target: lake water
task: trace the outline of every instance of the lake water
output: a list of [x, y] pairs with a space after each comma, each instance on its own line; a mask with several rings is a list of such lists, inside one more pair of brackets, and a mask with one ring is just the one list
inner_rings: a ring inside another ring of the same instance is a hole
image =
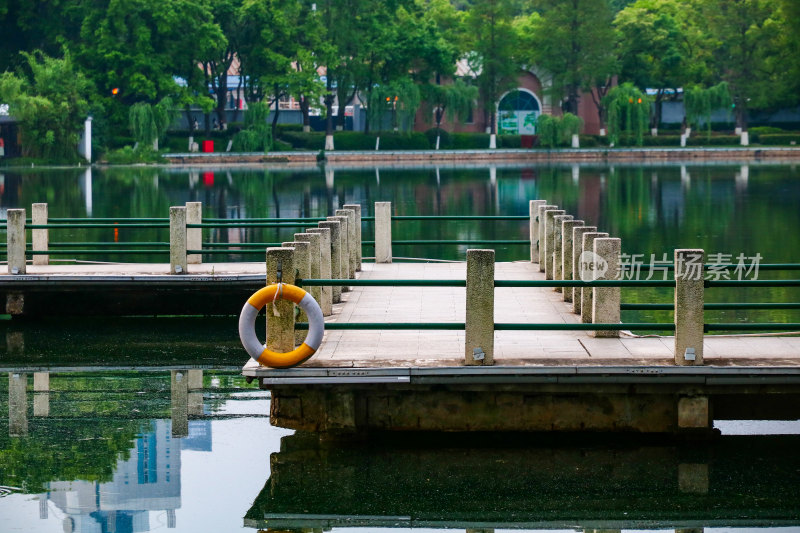
[[[711, 443], [656, 442], [651, 440], [501, 441], [491, 435], [417, 441], [397, 439], [365, 445], [319, 444], [314, 437], [269, 426], [269, 398], [237, 375], [245, 356], [238, 341], [236, 318], [191, 318], [0, 321], [0, 418], [0, 532], [136, 532], [168, 529], [193, 532], [245, 530], [364, 533], [378, 528], [394, 530], [542, 531], [615, 530], [800, 531], [800, 422], [718, 421], [723, 437]], [[702, 247], [709, 253], [761, 255], [765, 263], [800, 263], [800, 177], [794, 166], [769, 164], [737, 165], [545, 166], [479, 168], [349, 169], [288, 171], [262, 168], [202, 169], [154, 168], [4, 171], [0, 176], [0, 219], [8, 209], [47, 201], [51, 217], [166, 217], [169, 206], [202, 200], [205, 218], [325, 216], [343, 203], [361, 203], [369, 216], [374, 201], [392, 201], [398, 215], [527, 214], [529, 199], [543, 198], [622, 239], [624, 252], [660, 256], [678, 247]], [[528, 239], [526, 222], [397, 222], [395, 239]], [[206, 231], [209, 242], [271, 242], [288, 240], [295, 229]], [[800, 301], [798, 292], [787, 289], [720, 291], [708, 291], [709, 301]], [[172, 392], [169, 369], [179, 364], [204, 367], [202, 390], [190, 391], [182, 404]], [[800, 322], [798, 311], [750, 311], [713, 314], [720, 321]], [[412, 246], [394, 251], [396, 256], [463, 260], [466, 246]], [[114, 242], [113, 229], [54, 231], [51, 242]], [[33, 392], [33, 375], [19, 373], [20, 368], [49, 365], [73, 368], [50, 376], [50, 392]], [[120, 230], [117, 240], [166, 241], [165, 230]], [[625, 290], [623, 301], [669, 301], [669, 291]], [[525, 260], [527, 246], [498, 246], [498, 260]], [[628, 313], [623, 319], [671, 321], [669, 313]], [[23, 401], [12, 391], [14, 379], [28, 382]], [[762, 273], [762, 277], [796, 278], [797, 273]], [[131, 260], [111, 254], [86, 259]], [[233, 260], [254, 260], [257, 255], [234, 255]], [[165, 260], [150, 253], [138, 260]]]

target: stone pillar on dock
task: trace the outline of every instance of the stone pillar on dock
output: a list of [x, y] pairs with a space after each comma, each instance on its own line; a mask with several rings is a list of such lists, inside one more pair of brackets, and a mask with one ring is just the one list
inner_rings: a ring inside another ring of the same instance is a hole
[[[294, 263], [296, 279], [305, 279], [310, 278], [310, 244], [307, 242], [301, 242], [295, 241], [293, 242], [283, 242], [282, 247], [294, 248]], [[295, 344], [300, 345], [305, 339], [307, 332], [306, 330], [295, 330]], [[306, 312], [301, 309], [296, 321], [308, 323], [308, 317]]]
[[[296, 233], [294, 236], [296, 242], [305, 242], [309, 244], [308, 250], [309, 264], [309, 278], [314, 279], [322, 278], [321, 271], [321, 252], [320, 247], [321, 235], [317, 233]], [[328, 299], [327, 308], [323, 303], [322, 286], [314, 286], [305, 288], [319, 304], [324, 316], [328, 316], [331, 312], [330, 299]]]
[[556, 216], [565, 214], [564, 210], [554, 209], [556, 210], [546, 210], [544, 223], [545, 227], [545, 235], [544, 256], [540, 258], [540, 266], [543, 261], [544, 265], [545, 278], [548, 280], [553, 280], [553, 251], [554, 247], [555, 223], [554, 218]]
[[552, 210], [556, 210], [559, 208], [554, 205], [540, 205], [537, 210], [538, 217], [538, 248], [539, 258], [538, 256], [539, 271], [544, 273], [546, 261], [542, 261], [546, 253], [546, 233], [545, 228], [546, 216], [546, 212]]
[[345, 204], [343, 209], [350, 209], [354, 211], [354, 216], [355, 218], [353, 227], [354, 227], [356, 258], [356, 271], [361, 271], [362, 259], [362, 221], [361, 204]]
[[[49, 230], [45, 229], [31, 229], [32, 243], [32, 251], [48, 251], [49, 243]], [[48, 203], [34, 203], [32, 206], [32, 225], [46, 225], [48, 222]], [[33, 265], [49, 265], [49, 255], [41, 255], [35, 254], [32, 258]]]
[[[620, 303], [621, 291], [620, 287], [593, 287], [592, 323], [604, 323], [615, 324], [620, 322]], [[621, 240], [617, 238], [603, 238], [594, 239], [594, 252], [597, 261], [601, 262], [602, 268], [598, 273], [597, 280], [611, 280], [618, 279], [619, 265], [619, 258], [621, 251]], [[619, 337], [619, 330], [594, 330], [594, 337]]]
[[[347, 216], [338, 216], [327, 217], [328, 221], [339, 222], [340, 224], [340, 243], [341, 251], [340, 262], [341, 260], [340, 269], [341, 279], [351, 279], [350, 270], [350, 257], [349, 234], [349, 221]], [[346, 286], [341, 287], [342, 292], [350, 292], [350, 287]]]
[[[562, 235], [564, 222], [573, 220], [573, 215], [558, 215], [553, 217], [553, 223], [552, 274], [552, 279], [557, 280], [563, 280], [563, 240]], [[562, 292], [562, 287], [553, 287], [554, 292]]]
[[675, 342], [674, 360], [676, 365], [703, 365], [704, 314], [703, 310], [704, 302], [704, 264], [705, 255], [703, 249], [677, 249], [674, 253], [675, 291], [674, 304]]
[[[331, 258], [331, 233], [329, 228], [308, 228], [305, 233], [319, 234], [320, 258], [320, 268], [319, 279], [332, 279]], [[320, 287], [320, 294], [321, 298], [319, 302], [324, 316], [329, 316], [332, 312], [332, 286], [328, 285]]]
[[494, 270], [495, 250], [472, 249], [467, 251], [466, 302], [465, 365], [494, 365]]
[[[560, 279], [573, 281], [573, 231], [575, 227], [582, 227], [585, 221], [579, 220], [566, 220], [562, 222], [562, 258], [561, 260], [562, 266]], [[572, 303], [573, 293], [573, 287], [563, 287], [562, 291], [564, 302]]]
[[531, 263], [539, 263], [539, 228], [540, 224], [539, 219], [539, 207], [547, 204], [547, 200], [531, 200], [529, 203], [529, 215], [530, 219], [529, 223], [530, 245], [530, 259]]
[[[582, 235], [581, 255], [579, 259], [579, 271], [584, 275], [580, 278], [584, 281], [590, 281], [594, 279], [594, 270], [588, 271], [588, 263], [592, 261], [592, 255], [585, 252], [594, 253], [594, 239], [608, 237], [608, 233], [598, 232], [587, 232]], [[593, 305], [593, 288], [589, 287], [583, 287], [580, 289], [581, 295], [581, 323], [592, 323]]]
[[[592, 232], [596, 232], [597, 228], [594, 226], [577, 226], [572, 229], [573, 237], [572, 280], [581, 280], [580, 271], [580, 260], [583, 249], [583, 235]], [[573, 313], [577, 314], [581, 314], [581, 305], [582, 301], [581, 294], [581, 287], [574, 287], [569, 289], [572, 293], [572, 305]]]
[[[342, 247], [341, 224], [339, 221], [328, 221], [318, 223], [320, 227], [330, 229], [331, 271], [331, 279], [343, 279], [342, 270]], [[341, 303], [342, 288], [339, 284], [332, 286], [332, 303]]]
[[[202, 202], [186, 202], [186, 216], [187, 224], [202, 224]], [[202, 247], [202, 228], [187, 228], [187, 250], [200, 250]], [[187, 264], [202, 264], [202, 254], [187, 254]]]
[[188, 384], [189, 380], [185, 370], [171, 370], [171, 419], [172, 425], [171, 436], [174, 438], [188, 437]]
[[187, 244], [186, 221], [186, 206], [174, 206], [170, 208], [170, 274], [187, 274]]
[[188, 379], [187, 387], [188, 389], [188, 397], [187, 401], [188, 413], [189, 416], [201, 416], [204, 414], [203, 409], [203, 395], [202, 391], [203, 387], [203, 369], [189, 369], [186, 371]]
[[392, 229], [391, 225], [392, 209], [391, 202], [375, 202], [375, 263], [391, 263], [393, 254], [392, 247]]
[[25, 223], [26, 213], [24, 209], [7, 209], [7, 248], [8, 270], [8, 274], [26, 274], [26, 236]]
[[9, 436], [14, 437], [19, 437], [26, 436], [28, 432], [27, 399], [27, 383], [28, 373], [9, 372], [8, 377], [9, 382], [8, 384]]
[[345, 216], [347, 219], [347, 240], [348, 270], [348, 279], [355, 279], [355, 274], [357, 267], [357, 253], [356, 220], [356, 215], [354, 210], [350, 209], [340, 209], [335, 211], [335, 215], [340, 216]]
[[[276, 299], [273, 303], [268, 303], [265, 307], [267, 319], [267, 335], [266, 347], [270, 350], [277, 352], [289, 352], [295, 348], [294, 329], [294, 302]], [[266, 254], [267, 285], [274, 284], [280, 282], [290, 284], [295, 284], [294, 249], [285, 247], [268, 247]]]

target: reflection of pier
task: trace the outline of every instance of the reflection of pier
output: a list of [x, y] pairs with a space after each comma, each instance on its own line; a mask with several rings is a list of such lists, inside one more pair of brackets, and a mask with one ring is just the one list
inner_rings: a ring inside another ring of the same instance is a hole
[[605, 446], [601, 444], [546, 444], [528, 441], [518, 447], [498, 448], [496, 439], [489, 436], [440, 440], [430, 449], [384, 443], [370, 447], [316, 447], [308, 435], [298, 434], [283, 438], [281, 452], [271, 455], [271, 476], [244, 519], [247, 527], [296, 530], [307, 528], [356, 527], [418, 527], [452, 529], [536, 528], [549, 529], [674, 529], [702, 527], [795, 526], [800, 524], [800, 481], [797, 437], [727, 437], [712, 445], [670, 446]]

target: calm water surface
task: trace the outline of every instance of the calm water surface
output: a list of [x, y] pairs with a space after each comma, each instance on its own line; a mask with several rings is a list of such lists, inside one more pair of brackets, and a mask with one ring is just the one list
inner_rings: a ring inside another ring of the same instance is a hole
[[[367, 532], [376, 528], [438, 530], [671, 530], [705, 527], [707, 531], [799, 531], [800, 522], [800, 422], [717, 422], [724, 436], [714, 443], [594, 442], [498, 442], [491, 437], [425, 442], [383, 442], [370, 446], [318, 445], [314, 438], [269, 426], [269, 398], [237, 376], [244, 359], [234, 319], [134, 319], [0, 321], [0, 531], [136, 532], [168, 529], [197, 532], [238, 530]], [[7, 209], [48, 201], [51, 217], [166, 217], [169, 206], [202, 200], [205, 218], [325, 216], [343, 203], [361, 203], [368, 215], [375, 201], [393, 201], [396, 214], [482, 214], [527, 215], [529, 199], [544, 198], [621, 239], [625, 253], [670, 254], [675, 247], [702, 247], [710, 253], [762, 255], [764, 263], [800, 262], [800, 180], [792, 165], [704, 166], [545, 166], [478, 168], [355, 169], [278, 171], [260, 168], [208, 169], [145, 168], [6, 172], [0, 175], [0, 219]], [[450, 222], [443, 224], [396, 222], [395, 239], [527, 239], [527, 223]], [[51, 242], [166, 241], [165, 230], [64, 230], [51, 234]], [[206, 242], [275, 242], [289, 239], [295, 229], [251, 230], [206, 230]], [[203, 387], [182, 400], [171, 392], [169, 369], [177, 365], [204, 366]], [[708, 292], [708, 301], [800, 301], [797, 290]], [[394, 250], [398, 256], [463, 259], [466, 246], [415, 246]], [[717, 314], [720, 321], [800, 321], [796, 310]], [[73, 370], [50, 374], [50, 393], [33, 392], [33, 377], [20, 369], [52, 365]], [[623, 301], [669, 301], [668, 292], [624, 291]], [[498, 260], [526, 259], [526, 246], [497, 248]], [[131, 260], [131, 256], [109, 254], [101, 257], [59, 256], [64, 259]], [[671, 321], [670, 315], [640, 313], [622, 318]], [[26, 379], [27, 390], [22, 399], [11, 385], [14, 379]], [[231, 260], [255, 260], [263, 255], [238, 253]], [[137, 260], [165, 260], [161, 255], [145, 254]], [[792, 279], [797, 273], [763, 273]], [[365, 225], [365, 240], [370, 240], [371, 226]], [[108, 370], [123, 365], [137, 370]]]

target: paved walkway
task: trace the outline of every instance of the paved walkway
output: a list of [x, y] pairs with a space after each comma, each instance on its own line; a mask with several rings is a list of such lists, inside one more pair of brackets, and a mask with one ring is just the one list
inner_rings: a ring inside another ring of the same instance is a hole
[[[585, 331], [497, 331], [495, 335], [495, 365], [673, 365], [673, 337], [647, 337], [595, 338]], [[464, 331], [328, 330], [318, 353], [302, 366], [309, 367], [458, 366], [464, 364]], [[460, 288], [359, 287], [343, 294], [343, 302], [334, 306], [334, 312], [327, 322], [465, 322], [465, 290]], [[704, 345], [706, 365], [791, 366], [800, 365], [800, 337], [707, 336]], [[571, 312], [571, 306], [563, 302], [562, 295], [549, 288], [497, 288], [495, 294], [495, 322], [524, 323], [577, 323], [580, 318]], [[466, 263], [376, 264], [364, 263], [360, 279], [465, 279]], [[528, 262], [496, 263], [496, 279], [545, 279], [536, 266]]]

